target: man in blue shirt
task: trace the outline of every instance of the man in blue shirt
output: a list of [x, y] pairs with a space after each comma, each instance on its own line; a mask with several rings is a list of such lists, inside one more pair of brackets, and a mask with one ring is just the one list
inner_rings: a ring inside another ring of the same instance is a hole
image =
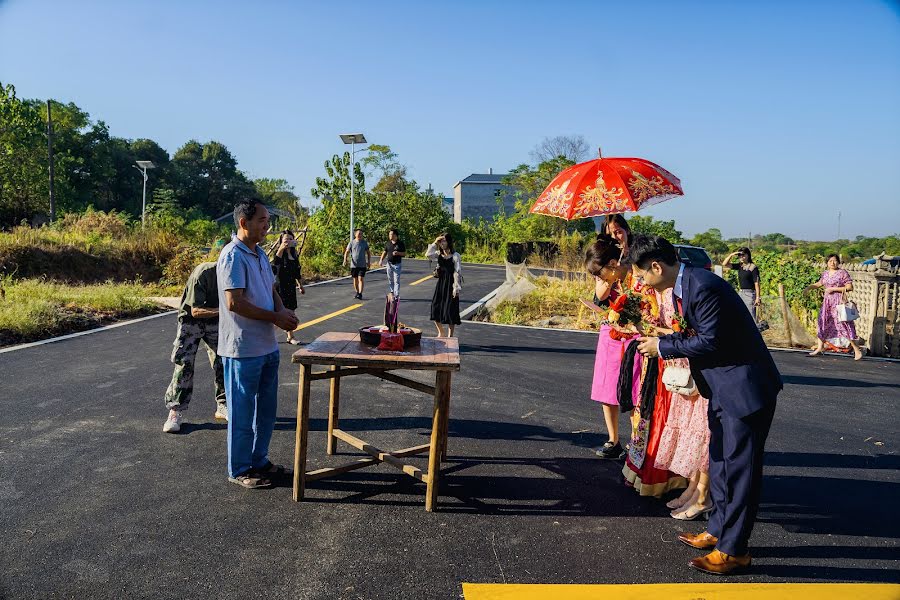
[[221, 252], [216, 266], [220, 310], [218, 352], [223, 361], [228, 413], [228, 480], [250, 489], [272, 486], [270, 476], [290, 474], [288, 469], [268, 461], [268, 450], [276, 418], [279, 356], [275, 327], [292, 332], [298, 323], [294, 312], [285, 308], [275, 286], [275, 279], [264, 250], [259, 246], [269, 230], [269, 214], [265, 206], [256, 199], [241, 200], [235, 207], [234, 216], [237, 233]]

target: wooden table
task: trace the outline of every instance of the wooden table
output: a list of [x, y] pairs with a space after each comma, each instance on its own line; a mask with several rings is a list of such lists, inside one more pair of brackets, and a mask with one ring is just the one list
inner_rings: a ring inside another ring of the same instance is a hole
[[[448, 420], [452, 372], [460, 370], [458, 338], [422, 338], [420, 347], [400, 352], [383, 352], [360, 342], [358, 333], [328, 332], [293, 354], [292, 362], [300, 364], [293, 488], [293, 499], [298, 502], [304, 497], [305, 483], [381, 463], [386, 463], [417, 479], [426, 483], [425, 509], [432, 512], [437, 502], [440, 465], [447, 453]], [[430, 443], [393, 451], [382, 450], [337, 427], [340, 401], [340, 379], [352, 375], [369, 375], [434, 396], [434, 403]], [[326, 449], [328, 455], [334, 454], [337, 441], [341, 440], [372, 456], [342, 466], [306, 471], [309, 420], [310, 386], [312, 381], [330, 379], [329, 412]], [[435, 385], [418, 382], [391, 372], [397, 370], [435, 371]], [[415, 466], [401, 461], [403, 457], [427, 452], [429, 456], [427, 473]], [[331, 370], [312, 372], [313, 365], [329, 365]]]

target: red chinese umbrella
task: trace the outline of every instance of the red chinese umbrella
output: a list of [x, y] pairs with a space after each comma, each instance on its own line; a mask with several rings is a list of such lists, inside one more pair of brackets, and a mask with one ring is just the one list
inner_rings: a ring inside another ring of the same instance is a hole
[[606, 158], [600, 157], [568, 168], [559, 173], [541, 194], [531, 209], [531, 213], [558, 217], [568, 220], [635, 211], [684, 194], [680, 182], [676, 176], [652, 162], [639, 158]]

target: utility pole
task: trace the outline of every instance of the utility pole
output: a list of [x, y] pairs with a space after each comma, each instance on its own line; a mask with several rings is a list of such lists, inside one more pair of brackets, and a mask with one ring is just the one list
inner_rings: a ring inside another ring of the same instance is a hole
[[50, 222], [53, 223], [55, 219], [54, 170], [53, 141], [53, 130], [51, 106], [51, 100], [47, 99], [47, 126], [48, 148], [49, 176], [49, 192], [50, 214]]

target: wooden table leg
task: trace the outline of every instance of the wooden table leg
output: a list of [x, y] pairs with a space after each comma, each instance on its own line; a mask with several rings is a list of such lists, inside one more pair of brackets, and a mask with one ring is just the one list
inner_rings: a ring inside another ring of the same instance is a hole
[[[335, 454], [337, 439], [333, 434], [333, 430], [337, 427], [338, 422], [340, 387], [340, 377], [334, 377], [330, 382], [329, 409], [326, 452], [329, 456]], [[332, 365], [331, 370], [334, 371], [338, 370], [338, 365]]]
[[302, 364], [300, 367], [297, 414], [294, 466], [293, 491], [293, 501], [298, 502], [303, 498], [305, 490], [307, 446], [308, 439], [310, 392], [310, 385], [311, 365]]
[[446, 374], [446, 408], [443, 423], [441, 453], [441, 462], [445, 461], [448, 453], [449, 416], [451, 391], [451, 372], [447, 371]]
[[446, 371], [437, 371], [436, 376], [432, 429], [431, 433], [426, 494], [426, 511], [432, 512], [437, 503], [440, 466], [441, 443], [446, 420], [449, 388], [448, 382], [450, 374]]

